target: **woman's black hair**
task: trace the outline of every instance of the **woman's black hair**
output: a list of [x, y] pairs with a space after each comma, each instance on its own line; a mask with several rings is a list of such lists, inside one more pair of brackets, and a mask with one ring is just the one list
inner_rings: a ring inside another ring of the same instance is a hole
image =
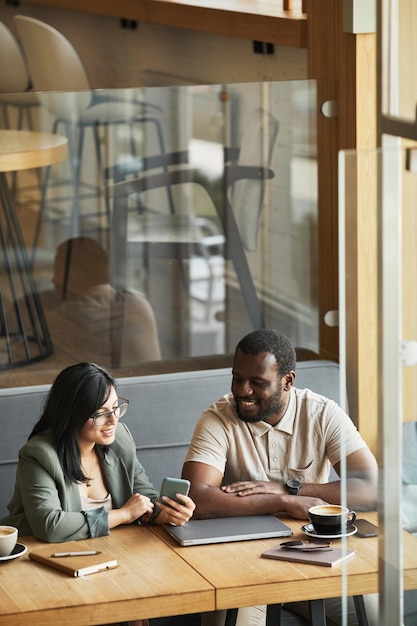
[[111, 392], [111, 387], [116, 388], [115, 381], [111, 374], [101, 367], [93, 363], [80, 363], [66, 368], [59, 374], [54, 382], [46, 399], [42, 415], [34, 427], [28, 439], [47, 429], [51, 430], [63, 471], [67, 479], [74, 482], [85, 482], [88, 478], [82, 473], [78, 438], [79, 432], [85, 423], [107, 400]]

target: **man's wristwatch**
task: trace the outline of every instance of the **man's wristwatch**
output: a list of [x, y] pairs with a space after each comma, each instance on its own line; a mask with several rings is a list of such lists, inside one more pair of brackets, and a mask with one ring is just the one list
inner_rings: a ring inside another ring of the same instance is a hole
[[287, 480], [286, 485], [288, 487], [288, 491], [290, 495], [298, 495], [298, 492], [301, 487], [301, 482], [295, 479], [291, 479]]

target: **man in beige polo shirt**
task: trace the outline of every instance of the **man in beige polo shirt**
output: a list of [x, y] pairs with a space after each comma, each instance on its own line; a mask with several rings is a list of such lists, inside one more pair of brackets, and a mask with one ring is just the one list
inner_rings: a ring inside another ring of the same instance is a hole
[[[356, 511], [375, 509], [377, 501], [377, 462], [347, 414], [333, 401], [309, 390], [294, 388], [296, 360], [295, 350], [288, 338], [275, 330], [263, 329], [252, 332], [241, 340], [236, 349], [233, 363], [231, 393], [218, 400], [202, 414], [196, 426], [183, 468], [183, 477], [191, 481], [191, 496], [196, 504], [195, 518], [221, 517], [260, 514], [276, 514], [284, 512], [298, 519], [307, 520], [309, 507], [323, 503], [341, 503], [341, 480], [328, 482], [331, 465], [340, 476], [342, 461], [346, 461], [346, 489], [347, 505]], [[262, 606], [239, 611], [238, 624], [265, 624], [265, 611], [258, 612]], [[222, 624], [225, 620], [215, 613], [201, 623]], [[243, 618], [243, 614], [252, 612], [251, 616]]]

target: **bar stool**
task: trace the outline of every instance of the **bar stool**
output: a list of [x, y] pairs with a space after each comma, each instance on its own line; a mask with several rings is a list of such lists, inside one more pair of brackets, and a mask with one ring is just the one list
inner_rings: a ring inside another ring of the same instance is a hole
[[[137, 149], [135, 138], [141, 137], [144, 127], [153, 128], [155, 139], [161, 154], [165, 153], [164, 140], [159, 116], [161, 109], [158, 105], [146, 101], [140, 89], [135, 90], [136, 96], [129, 90], [100, 90], [94, 89], [86, 67], [78, 52], [67, 38], [59, 31], [45, 22], [23, 15], [15, 15], [14, 19], [21, 44], [24, 51], [33, 88], [36, 92], [45, 92], [42, 102], [54, 117], [52, 133], [63, 132], [68, 138], [70, 174], [71, 195], [64, 198], [71, 200], [69, 238], [83, 234], [80, 207], [80, 189], [85, 188], [87, 193], [83, 197], [101, 197], [104, 153], [109, 144], [107, 132], [112, 129], [128, 128], [131, 154], [135, 157]], [[91, 133], [95, 150], [99, 179], [96, 184], [82, 181], [82, 161], [87, 130]], [[49, 185], [49, 169], [44, 178], [43, 198], [37, 226], [34, 235], [33, 246], [35, 254], [46, 209], [46, 196]], [[106, 202], [104, 216], [110, 224], [110, 208]], [[100, 222], [103, 214], [99, 206], [94, 214]], [[106, 138], [103, 145], [100, 131], [104, 131]]]
[[12, 368], [38, 361], [52, 354], [52, 344], [33, 276], [26, 248], [5, 172], [14, 172], [22, 170], [50, 166], [67, 158], [67, 138], [47, 133], [19, 130], [0, 130], [0, 322], [0, 369]]

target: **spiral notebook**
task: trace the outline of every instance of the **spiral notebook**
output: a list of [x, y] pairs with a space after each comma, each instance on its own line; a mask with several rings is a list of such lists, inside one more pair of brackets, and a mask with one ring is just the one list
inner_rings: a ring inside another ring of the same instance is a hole
[[273, 515], [258, 515], [256, 516], [244, 516], [196, 520], [192, 520], [181, 526], [164, 525], [164, 529], [182, 546], [188, 546], [257, 539], [292, 536], [293, 530]]

